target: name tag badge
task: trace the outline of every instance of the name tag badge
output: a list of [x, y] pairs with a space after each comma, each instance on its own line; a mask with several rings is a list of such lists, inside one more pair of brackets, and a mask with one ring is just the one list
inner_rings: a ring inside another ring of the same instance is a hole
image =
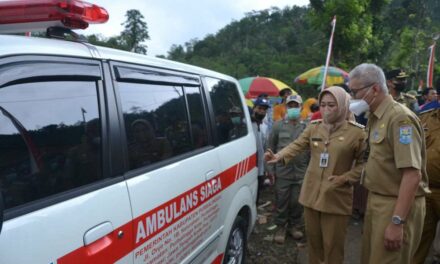
[[328, 163], [329, 155], [328, 153], [321, 153], [320, 156], [320, 167], [323, 168], [324, 168], [328, 167]]

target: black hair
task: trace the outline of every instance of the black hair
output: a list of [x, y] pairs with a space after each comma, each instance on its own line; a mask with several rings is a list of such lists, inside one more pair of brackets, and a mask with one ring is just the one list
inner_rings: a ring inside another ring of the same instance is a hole
[[422, 95], [424, 96], [428, 95], [431, 90], [435, 90], [431, 87], [429, 87], [427, 88], [422, 91]]
[[280, 90], [279, 94], [280, 96], [284, 96], [287, 92], [291, 92], [290, 93], [292, 92], [291, 89], [287, 88], [283, 88], [285, 89]]
[[313, 103], [315, 104], [310, 105], [310, 109], [312, 113], [314, 113], [318, 111], [319, 111], [319, 105], [317, 103]]

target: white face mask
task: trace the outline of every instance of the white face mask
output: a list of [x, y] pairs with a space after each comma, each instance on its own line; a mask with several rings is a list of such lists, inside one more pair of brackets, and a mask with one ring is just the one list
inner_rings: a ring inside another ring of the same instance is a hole
[[[350, 101], [349, 110], [357, 116], [359, 116], [366, 112], [370, 110], [370, 106], [369, 105], [365, 100], [366, 96], [370, 93], [371, 89], [371, 87], [367, 92], [362, 99], [351, 99]], [[374, 102], [374, 99], [373, 100]]]
[[367, 102], [363, 99], [353, 99], [355, 100], [350, 100], [349, 110], [355, 114], [357, 116], [359, 116], [365, 112], [370, 110], [370, 108]]

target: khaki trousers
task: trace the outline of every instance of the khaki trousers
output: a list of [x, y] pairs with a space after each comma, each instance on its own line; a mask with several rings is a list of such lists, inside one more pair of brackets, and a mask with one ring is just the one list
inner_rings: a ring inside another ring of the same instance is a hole
[[351, 216], [325, 213], [306, 207], [304, 207], [305, 230], [307, 239], [308, 253], [308, 258], [309, 264], [319, 264], [323, 263], [328, 264], [342, 264], [344, 259], [344, 246], [348, 223]]
[[416, 197], [408, 215], [404, 227], [404, 233], [403, 237], [404, 241], [401, 249], [396, 251], [389, 251], [384, 248], [384, 235], [386, 227], [390, 224], [396, 201], [396, 197], [383, 196], [370, 192], [367, 203], [367, 210], [364, 219], [361, 264], [410, 264], [421, 239], [423, 223], [425, 215], [425, 197]]
[[429, 253], [430, 248], [434, 240], [436, 233], [437, 224], [440, 220], [440, 188], [431, 188], [432, 193], [426, 196], [426, 216], [424, 222], [422, 237], [420, 244], [414, 256], [412, 263], [417, 264], [423, 264]]
[[301, 187], [301, 184], [296, 181], [288, 179], [278, 178], [275, 183], [276, 197], [276, 211], [274, 223], [280, 226], [285, 226], [288, 224], [292, 226], [299, 227], [303, 227], [303, 218], [302, 220], [303, 209], [302, 205], [298, 201], [299, 195]]

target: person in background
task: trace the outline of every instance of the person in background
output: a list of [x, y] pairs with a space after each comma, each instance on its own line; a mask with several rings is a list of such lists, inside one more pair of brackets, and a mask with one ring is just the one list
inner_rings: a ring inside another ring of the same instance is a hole
[[[311, 116], [313, 113], [312, 109], [310, 108], [314, 105], [317, 105], [317, 101], [316, 98], [308, 98], [304, 103], [301, 112], [301, 120], [306, 121], [310, 121]], [[319, 108], [318, 106], [318, 110], [319, 112]]]
[[[308, 152], [304, 152], [296, 157], [291, 163], [285, 165], [280, 162], [267, 167], [270, 178], [275, 178], [276, 203], [276, 211], [274, 219], [274, 223], [268, 230], [276, 229], [274, 240], [277, 243], [284, 244], [287, 232], [295, 239], [301, 239], [304, 234], [300, 231], [303, 226], [303, 222], [302, 215], [303, 209], [298, 200], [301, 186], [310, 156]], [[300, 112], [301, 111], [302, 99], [299, 95], [292, 95], [286, 98], [287, 113], [285, 119], [275, 122], [273, 129], [269, 137], [268, 146], [271, 150], [278, 151], [282, 149], [298, 138], [300, 134], [304, 131], [306, 124], [301, 121]]]
[[81, 144], [75, 146], [69, 149], [66, 160], [65, 171], [63, 178], [60, 183], [64, 188], [72, 188], [72, 186], [77, 186], [97, 180], [102, 176], [101, 169], [102, 159], [101, 148], [102, 144], [101, 135], [101, 125], [99, 119], [93, 119], [84, 124], [85, 132], [81, 140]]
[[286, 98], [291, 95], [292, 95], [292, 90], [289, 88], [285, 88], [281, 90], [280, 90], [279, 94], [282, 99], [282, 102], [274, 107], [273, 110], [273, 122], [275, 122], [283, 119], [285, 116], [287, 110], [286, 105]]
[[[265, 135], [268, 136], [272, 128], [273, 121], [272, 118], [272, 111], [273, 109], [269, 107], [267, 110], [265, 118], [264, 118], [260, 127]], [[260, 99], [260, 98], [268, 100], [270, 105], [270, 100], [268, 94], [266, 93], [260, 93], [256, 99], [256, 100]]]
[[[431, 193], [426, 195], [426, 216], [424, 221], [423, 230], [421, 241], [414, 256], [412, 263], [415, 264], [423, 264], [428, 255], [431, 246], [435, 238], [437, 226], [440, 220], [440, 107], [439, 107], [420, 112], [420, 118], [426, 133], [426, 139], [427, 161], [426, 167], [429, 177], [429, 181]], [[438, 261], [433, 263], [440, 263], [440, 258]], [[437, 97], [434, 100], [438, 101]]]
[[314, 112], [311, 117], [310, 120], [312, 121], [321, 120], [323, 118], [321, 113], [319, 109], [318, 111]]
[[228, 139], [231, 140], [238, 138], [242, 136], [246, 133], [246, 125], [244, 121], [244, 114], [241, 108], [237, 106], [232, 106], [229, 110], [229, 114], [230, 120], [232, 124], [232, 127], [230, 127]]
[[386, 73], [386, 84], [388, 88], [390, 94], [394, 100], [404, 105], [416, 114], [419, 110], [419, 106], [416, 97], [404, 92], [406, 88], [408, 75], [401, 69], [394, 69]]
[[137, 168], [161, 161], [172, 156], [172, 148], [169, 141], [163, 137], [156, 137], [154, 129], [150, 122], [144, 119], [137, 119], [132, 122], [131, 127], [131, 134], [129, 140], [130, 141], [129, 146], [129, 160], [130, 168]]
[[419, 96], [417, 91], [413, 89], [410, 90], [406, 93], [409, 94], [417, 98]]
[[313, 114], [319, 111], [319, 105], [320, 104], [317, 103], [313, 104], [310, 106], [311, 112]]
[[349, 74], [350, 79], [349, 86], [354, 100], [350, 105], [350, 110], [357, 115], [369, 111], [367, 128], [369, 135], [369, 155], [361, 182], [369, 191], [366, 212], [364, 218], [361, 264], [389, 263], [410, 264], [421, 238], [423, 222], [425, 214], [425, 193], [429, 191], [427, 184], [425, 139], [423, 130], [418, 118], [411, 110], [394, 100], [388, 93], [385, 76], [381, 68], [373, 64], [364, 63], [355, 67]]
[[437, 98], [437, 91], [434, 89], [430, 87], [424, 90], [423, 89], [422, 96], [424, 100], [424, 104], [420, 106], [420, 111], [424, 111], [424, 109], [425, 105], [429, 105], [430, 103], [434, 101], [438, 101]]
[[262, 122], [266, 115], [267, 111], [270, 106], [269, 101], [264, 98], [258, 98], [254, 103], [251, 116], [252, 122], [252, 127], [256, 138], [257, 154], [258, 179], [257, 204], [258, 205], [261, 192], [264, 186], [264, 182], [266, 174], [266, 171], [264, 159], [264, 151], [266, 147], [267, 136], [261, 128]]
[[333, 86], [322, 91], [319, 97], [320, 110], [323, 115], [323, 120], [312, 121], [299, 138], [275, 154], [269, 148], [264, 155], [268, 164], [275, 164], [281, 161], [288, 165], [297, 155], [306, 150], [310, 150], [311, 159], [305, 175], [300, 194], [299, 201], [304, 207], [304, 215], [308, 252], [308, 261], [312, 264], [342, 264], [344, 259], [344, 245], [347, 228], [352, 211], [352, 197], [353, 193], [352, 184], [359, 180], [362, 168], [363, 153], [366, 147], [365, 141], [366, 137], [363, 127], [352, 120], [352, 115], [349, 111], [349, 96], [341, 87]]

